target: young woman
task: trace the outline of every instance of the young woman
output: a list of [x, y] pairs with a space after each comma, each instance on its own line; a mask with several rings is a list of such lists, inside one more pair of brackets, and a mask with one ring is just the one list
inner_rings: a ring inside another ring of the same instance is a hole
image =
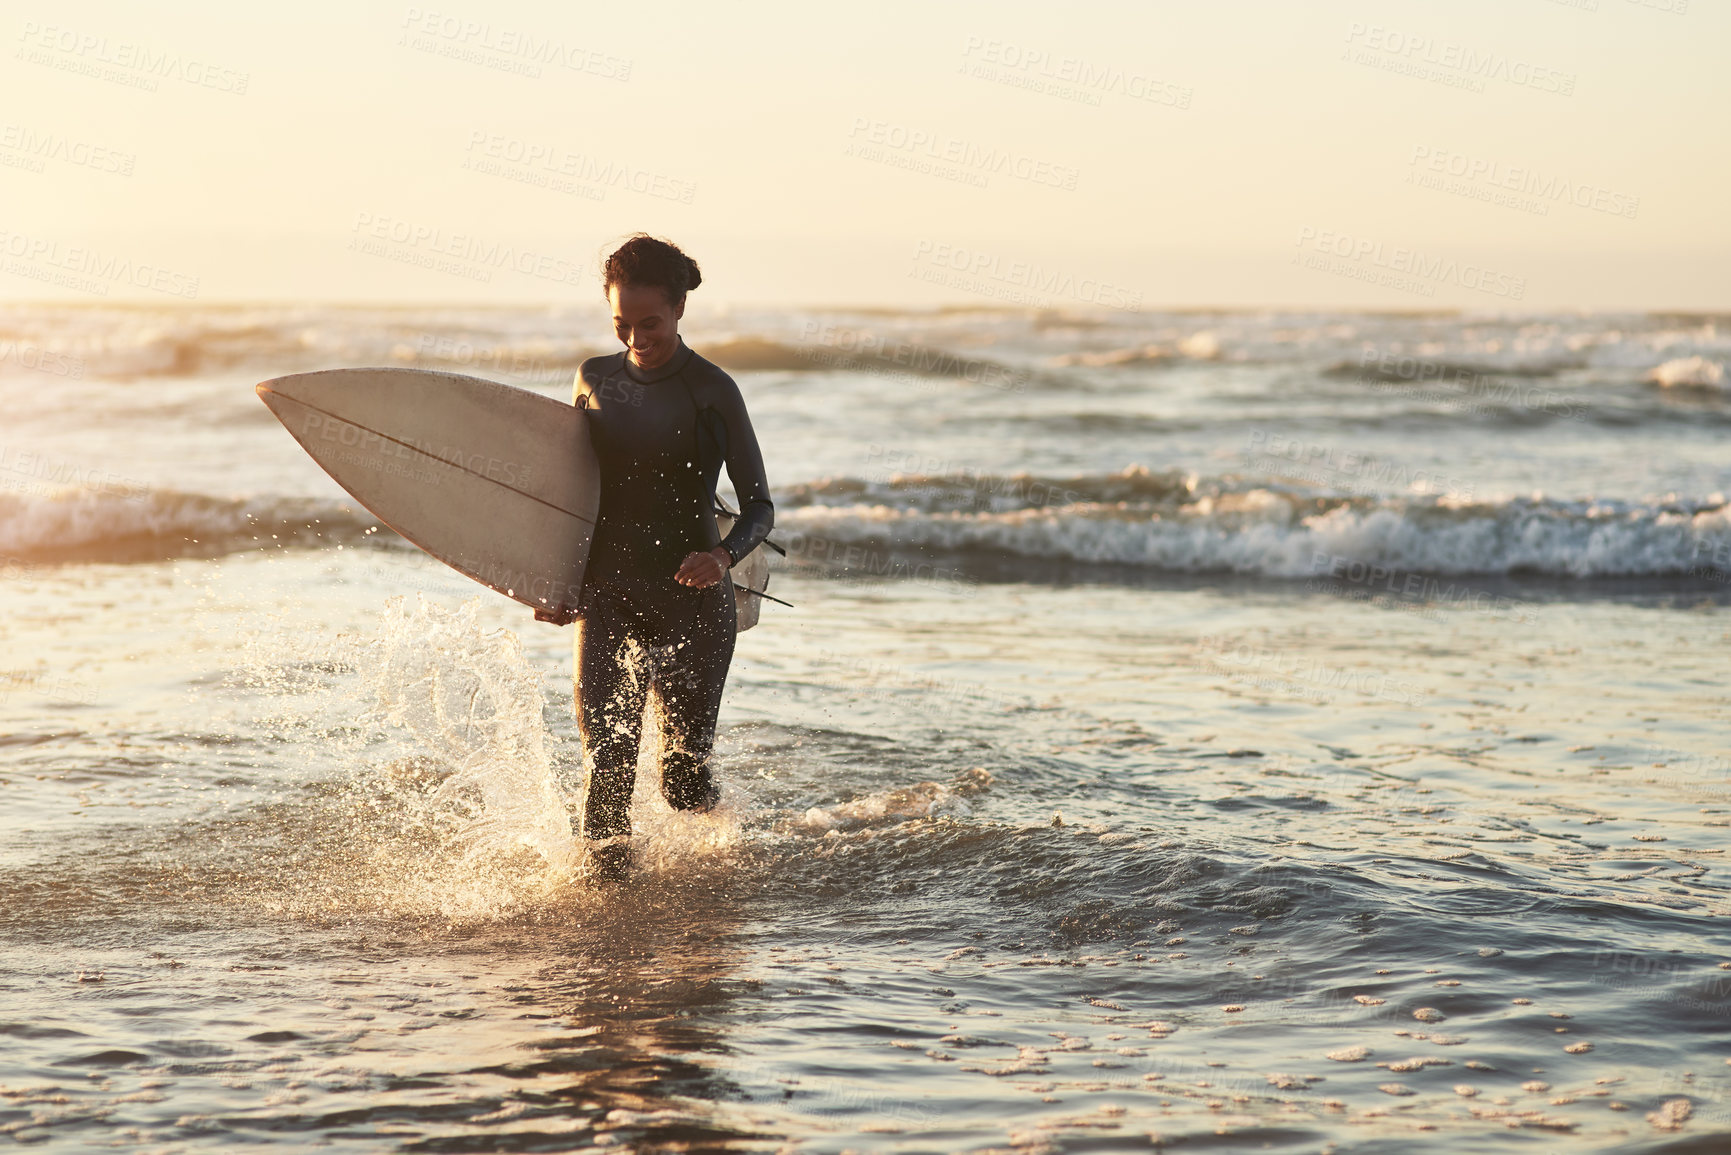
[[[735, 643], [737, 609], [728, 570], [771, 532], [774, 512], [759, 448], [739, 390], [729, 375], [688, 348], [677, 333], [687, 293], [702, 281], [698, 264], [670, 243], [638, 233], [606, 259], [602, 272], [622, 353], [589, 359], [580, 366], [573, 403], [585, 408], [602, 479], [599, 515], [580, 601], [575, 673], [577, 709], [587, 777], [584, 829], [598, 876], [617, 879], [630, 869], [629, 811], [645, 711], [652, 702], [659, 710], [663, 796], [676, 809], [709, 809], [718, 797], [708, 764], [721, 695]], [[716, 482], [724, 462], [740, 503], [740, 515], [723, 541], [714, 516]]]

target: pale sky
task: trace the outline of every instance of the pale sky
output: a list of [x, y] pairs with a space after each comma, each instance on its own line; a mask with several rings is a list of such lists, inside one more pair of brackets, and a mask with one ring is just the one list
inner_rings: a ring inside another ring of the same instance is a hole
[[1724, 0], [1227, 0], [1217, 2], [813, 4], [731, 0], [605, 6], [542, 2], [88, 3], [9, 4], [0, 135], [0, 300], [594, 302], [596, 256], [633, 229], [672, 237], [704, 265], [708, 304], [982, 304], [1530, 309], [1731, 309], [1731, 226], [1728, 222], [1731, 5]]

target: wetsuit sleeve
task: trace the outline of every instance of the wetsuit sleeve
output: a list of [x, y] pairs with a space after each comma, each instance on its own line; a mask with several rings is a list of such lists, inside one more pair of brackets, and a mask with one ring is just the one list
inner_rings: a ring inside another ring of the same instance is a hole
[[[573, 384], [572, 404], [577, 406], [583, 397], [592, 396], [594, 387], [592, 381], [600, 375], [602, 358], [588, 358], [581, 363], [575, 376]], [[589, 404], [594, 405], [592, 400]]]
[[721, 544], [736, 563], [760, 544], [773, 529], [774, 511], [759, 446], [737, 385], [729, 378], [722, 377], [725, 383], [716, 389], [716, 409], [726, 425], [726, 468], [740, 505], [740, 515]]

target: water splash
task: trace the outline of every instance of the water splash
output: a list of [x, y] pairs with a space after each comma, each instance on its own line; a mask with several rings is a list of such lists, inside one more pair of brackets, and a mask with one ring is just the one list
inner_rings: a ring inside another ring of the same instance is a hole
[[[312, 777], [263, 821], [277, 828], [270, 853], [256, 855], [275, 875], [255, 890], [269, 908], [323, 918], [364, 913], [469, 923], [510, 917], [585, 898], [589, 862], [573, 818], [582, 811], [580, 783], [568, 780], [576, 759], [559, 756], [560, 737], [547, 727], [543, 671], [528, 659], [517, 633], [482, 624], [483, 598], [449, 611], [419, 596], [391, 598], [374, 628], [332, 635], [280, 620], [248, 639], [246, 665], [234, 681], [264, 708], [242, 728], [295, 747], [293, 760]], [[737, 788], [723, 783], [723, 804], [710, 813], [673, 812], [657, 789], [658, 718], [650, 711], [632, 810], [635, 871], [680, 879], [728, 863], [744, 843], [748, 798]]]
[[412, 736], [419, 751], [449, 771], [425, 799], [429, 810], [462, 815], [446, 841], [446, 850], [473, 864], [506, 855], [522, 846], [534, 851], [555, 874], [570, 874], [578, 861], [567, 805], [546, 747], [541, 676], [525, 659], [519, 636], [508, 630], [483, 631], [477, 620], [479, 601], [470, 601], [452, 614], [418, 597], [412, 607], [402, 597], [390, 601], [374, 646], [373, 682], [379, 717]]
[[307, 625], [302, 611], [271, 622], [246, 640], [244, 665], [232, 682], [258, 709], [239, 721], [240, 736], [278, 746], [300, 773], [286, 790], [279, 779], [269, 802], [245, 819], [258, 839], [237, 869], [242, 896], [275, 911], [322, 919], [363, 915], [466, 923], [504, 918], [545, 906], [570, 890], [582, 864], [571, 821], [572, 802], [554, 757], [557, 740], [545, 726], [542, 673], [529, 661], [515, 632], [483, 626], [481, 598], [449, 611], [419, 596], [391, 598], [372, 627], [344, 633]]

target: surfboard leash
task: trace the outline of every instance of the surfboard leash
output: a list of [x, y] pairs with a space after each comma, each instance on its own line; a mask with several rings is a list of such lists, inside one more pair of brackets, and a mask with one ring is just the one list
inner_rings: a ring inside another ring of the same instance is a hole
[[740, 585], [736, 585], [734, 589], [741, 591], [781, 604], [789, 608], [796, 608], [794, 605], [767, 593], [747, 586]]

